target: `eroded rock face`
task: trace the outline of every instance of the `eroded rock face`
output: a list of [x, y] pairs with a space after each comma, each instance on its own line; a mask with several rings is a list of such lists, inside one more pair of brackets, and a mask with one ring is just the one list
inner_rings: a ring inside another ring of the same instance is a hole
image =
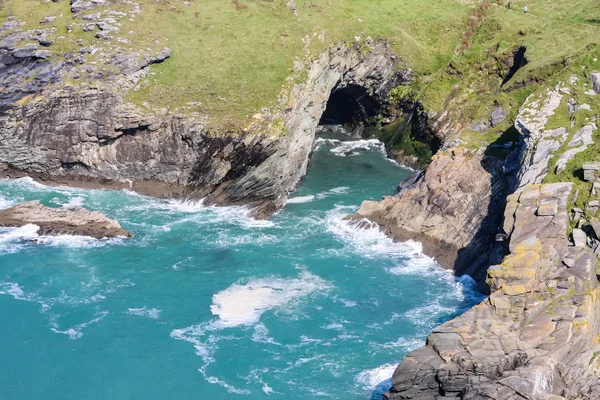
[[411, 188], [396, 196], [386, 197], [382, 202], [364, 201], [357, 213], [351, 219], [360, 220], [364, 218], [377, 223], [391, 236], [400, 241], [412, 239], [422, 243], [425, 253], [433, 257], [444, 267], [454, 269], [458, 275], [469, 274], [481, 282], [485, 279], [485, 266], [489, 265], [490, 259], [500, 261], [502, 256], [501, 250], [493, 245], [498, 226], [501, 222], [507, 188], [501, 162], [495, 159], [475, 156], [465, 149], [457, 148], [436, 154], [422, 179]]
[[405, 71], [397, 69], [397, 59], [384, 42], [371, 43], [371, 51], [365, 55], [355, 48], [343, 46], [333, 47], [310, 66], [306, 83], [294, 87], [288, 98], [282, 117], [288, 134], [281, 139], [274, 154], [262, 163], [237, 180], [223, 184], [207, 198], [207, 204], [241, 203], [254, 205], [256, 209], [255, 215], [260, 216], [268, 215], [284, 206], [287, 196], [296, 186], [306, 172], [310, 153], [314, 145], [315, 133], [332, 91], [351, 85], [363, 87], [373, 99], [383, 102], [389, 91], [404, 79], [408, 79]]
[[99, 239], [118, 236], [131, 237], [132, 235], [120, 226], [118, 222], [109, 218], [98, 212], [91, 212], [80, 207], [68, 209], [64, 208], [57, 209], [44, 206], [38, 201], [25, 202], [11, 208], [0, 210], [0, 226], [7, 227], [19, 227], [31, 224], [39, 226], [38, 233], [44, 235], [74, 235], [87, 236]]
[[[123, 102], [123, 90], [133, 86], [147, 73], [149, 64], [168, 61], [170, 50], [164, 49], [151, 54], [116, 55], [107, 61], [120, 72], [114, 75], [93, 80], [89, 84], [76, 87], [60, 84], [64, 78], [86, 68], [49, 61], [38, 63], [34, 53], [18, 60], [9, 44], [0, 42], [0, 80], [4, 88], [0, 96], [0, 171], [7, 176], [30, 176], [49, 183], [126, 188], [157, 197], [206, 197], [207, 205], [247, 204], [255, 208], [255, 216], [264, 218], [284, 206], [287, 196], [305, 174], [317, 127], [332, 91], [350, 84], [362, 86], [373, 99], [383, 101], [389, 91], [404, 77], [397, 69], [397, 60], [385, 43], [372, 42], [370, 53], [344, 45], [333, 47], [308, 67], [308, 80], [282, 97], [283, 111], [270, 113], [267, 120], [255, 123], [245, 131], [227, 135], [217, 135], [207, 131], [205, 118], [170, 114], [166, 112], [151, 115]], [[35, 77], [24, 93], [21, 82], [28, 74]], [[281, 122], [282, 129], [275, 131], [272, 126]]]
[[542, 184], [529, 185], [509, 197], [505, 217], [505, 230], [511, 235], [510, 244], [511, 253], [502, 263], [489, 268], [488, 282], [492, 292], [490, 297], [463, 315], [434, 329], [425, 346], [410, 353], [396, 370], [392, 379], [393, 389], [384, 395], [386, 400], [455, 398], [470, 399], [598, 399], [600, 362], [597, 356], [600, 346], [597, 339], [600, 332], [598, 280], [595, 273], [596, 259], [589, 248], [570, 247], [566, 234], [568, 226], [567, 201], [572, 183]]

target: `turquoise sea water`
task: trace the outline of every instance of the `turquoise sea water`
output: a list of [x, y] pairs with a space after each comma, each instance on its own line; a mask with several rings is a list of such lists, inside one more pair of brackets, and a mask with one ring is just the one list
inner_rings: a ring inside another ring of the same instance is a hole
[[468, 278], [459, 281], [421, 253], [419, 243], [394, 243], [375, 229], [357, 229], [342, 218], [356, 210], [361, 201], [388, 195], [409, 172], [386, 159], [378, 141], [341, 141], [320, 139], [305, 179], [284, 210], [266, 222], [250, 220], [244, 208], [207, 208], [198, 203], [157, 200], [122, 191], [100, 191], [46, 187], [27, 179], [0, 181], [0, 208], [26, 200], [38, 199], [54, 207], [79, 205], [108, 214], [133, 233], [134, 239], [98, 240], [74, 237], [38, 237], [35, 226], [0, 230], [0, 399], [36, 399], [311, 399], [315, 398], [376, 399], [389, 387], [389, 379], [396, 365], [407, 352], [421, 345], [431, 328], [471, 306], [478, 298]]

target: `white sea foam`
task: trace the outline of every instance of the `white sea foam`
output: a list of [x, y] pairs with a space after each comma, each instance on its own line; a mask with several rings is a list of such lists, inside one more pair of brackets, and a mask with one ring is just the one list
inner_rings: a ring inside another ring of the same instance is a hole
[[409, 241], [396, 243], [382, 232], [377, 225], [367, 220], [355, 221], [344, 220], [344, 216], [356, 211], [356, 207], [336, 206], [333, 210], [329, 212], [326, 218], [326, 223], [327, 231], [331, 233], [348, 246], [350, 250], [368, 257], [374, 257], [391, 256], [411, 259], [411, 264], [418, 263], [423, 265], [434, 266], [435, 264], [434, 260], [426, 256], [422, 252], [422, 245], [414, 241]]
[[376, 139], [361, 139], [363, 140], [347, 141], [343, 141], [339, 143], [333, 148], [329, 151], [338, 156], [351, 156], [357, 154], [358, 151], [362, 151], [374, 149], [380, 151], [382, 154], [386, 155], [385, 147], [383, 143]]
[[323, 145], [337, 145], [342, 142], [340, 141], [342, 140], [323, 138], [320, 137], [315, 140], [315, 147], [314, 151], [318, 151]]
[[323, 329], [332, 330], [344, 330], [344, 326], [340, 323], [332, 323], [322, 327]]
[[132, 315], [141, 316], [154, 319], [159, 319], [161, 310], [156, 308], [148, 308], [145, 306], [141, 308], [128, 308], [128, 313]]
[[396, 349], [400, 348], [407, 353], [420, 347], [424, 345], [424, 340], [421, 338], [414, 338], [416, 337], [410, 338], [401, 337], [397, 340], [392, 342], [387, 342], [383, 344], [378, 344], [374, 343], [370, 344], [374, 347], [379, 348], [392, 349]]
[[231, 223], [239, 225], [246, 228], [252, 228], [271, 227], [275, 224], [269, 220], [258, 220], [252, 217], [252, 210], [244, 206], [231, 206], [221, 207], [204, 205], [203, 200], [193, 201], [171, 200], [167, 201], [147, 198], [146, 201], [127, 207], [128, 210], [135, 211], [162, 210], [172, 214], [184, 214], [185, 216], [167, 225], [168, 230], [173, 225], [192, 222], [198, 224], [214, 225], [220, 223]]
[[0, 209], [3, 209], [8, 208], [14, 205], [15, 203], [15, 202], [8, 200], [0, 196]]
[[49, 236], [41, 236], [38, 234], [39, 226], [32, 224], [28, 224], [18, 228], [0, 228], [0, 253], [5, 252], [14, 252], [20, 250], [26, 242], [33, 242], [44, 245], [51, 246], [82, 249], [80, 248], [91, 248], [104, 246], [108, 244], [123, 244], [123, 238], [97, 239], [91, 237], [67, 235]]
[[0, 230], [0, 243], [12, 242], [18, 240], [29, 240], [34, 239], [39, 237], [37, 233], [40, 228], [36, 225], [32, 224], [28, 224], [18, 228], [4, 228]]
[[361, 151], [372, 150], [372, 149], [380, 151], [385, 156], [387, 156], [384, 143], [376, 139], [366, 139], [342, 141], [337, 139], [317, 138], [315, 142], [315, 151], [318, 150], [325, 145], [334, 146], [329, 151], [338, 156], [352, 156]]
[[63, 203], [63, 208], [70, 209], [79, 207], [83, 207], [84, 197], [79, 196], [78, 196], [70, 198], [64, 205]]
[[165, 208], [176, 211], [186, 213], [193, 213], [200, 212], [206, 209], [206, 207], [203, 203], [204, 199], [196, 200], [197, 201], [189, 200], [179, 200], [173, 199], [175, 200], [169, 200], [165, 202], [160, 204], [165, 204]]
[[[428, 328], [441, 316], [445, 314], [449, 315], [457, 310], [455, 307], [444, 306], [440, 304], [439, 300], [435, 300], [423, 306], [414, 308], [406, 312], [403, 316], [416, 326], [424, 326]], [[444, 297], [455, 297], [457, 301], [463, 299], [462, 288], [448, 294]]]
[[230, 231], [220, 232], [214, 243], [220, 247], [227, 248], [234, 246], [245, 245], [249, 245], [260, 246], [277, 243], [280, 240], [277, 236], [256, 231], [251, 230], [251, 232], [240, 235], [233, 235]]
[[51, 326], [51, 330], [56, 333], [63, 334], [67, 335], [71, 340], [75, 340], [81, 338], [83, 335], [83, 329], [90, 325], [98, 322], [108, 315], [108, 311], [102, 311], [96, 313], [95, 317], [91, 320], [80, 324], [78, 324], [73, 327], [61, 330], [57, 322], [51, 320], [50, 324]]
[[45, 185], [37, 181], [30, 177], [23, 177], [16, 179], [0, 179], [0, 181], [9, 186], [15, 186], [28, 189], [33, 191], [54, 192], [61, 193], [67, 195], [72, 195], [78, 193], [82, 193], [87, 190], [88, 191], [91, 189], [83, 189], [71, 187], [63, 186], [51, 186]]
[[292, 204], [307, 203], [312, 201], [316, 198], [315, 197], [314, 195], [309, 195], [305, 196], [300, 196], [289, 198], [288, 198], [287, 202], [288, 204]]
[[85, 236], [63, 235], [59, 235], [57, 236], [40, 236], [34, 240], [37, 242], [44, 245], [69, 248], [74, 249], [78, 249], [102, 247], [108, 244], [123, 244], [123, 238], [119, 237], [104, 239], [98, 239]]
[[211, 322], [192, 326], [185, 328], [172, 330], [170, 337], [174, 339], [187, 341], [193, 344], [197, 354], [203, 359], [204, 365], [198, 370], [203, 376], [206, 381], [212, 384], [216, 384], [225, 388], [228, 392], [238, 394], [250, 395], [250, 391], [246, 389], [240, 389], [217, 377], [211, 376], [206, 372], [209, 365], [215, 362], [214, 354], [218, 348], [218, 343], [224, 337], [211, 334], [212, 331], [219, 330], [224, 327], [217, 321], [209, 321]]
[[345, 186], [343, 187], [337, 187], [329, 190], [330, 193], [337, 194], [343, 194], [347, 193], [350, 188]]
[[364, 388], [372, 390], [376, 388], [380, 384], [385, 381], [391, 379], [392, 376], [398, 364], [385, 364], [381, 366], [376, 368], [364, 370], [355, 376], [355, 382], [363, 386]]
[[263, 393], [264, 391], [267, 395], [271, 395], [269, 394], [273, 393], [273, 389], [268, 385], [263, 383], [263, 388], [262, 386]]
[[265, 394], [269, 395], [275, 392], [262, 378], [262, 375], [269, 373], [269, 368], [263, 368], [261, 369], [254, 369], [250, 371], [250, 373], [246, 376], [244, 378], [248, 385], [252, 385], [257, 383], [262, 385], [262, 390]]
[[281, 344], [277, 342], [271, 337], [269, 337], [269, 331], [263, 323], [259, 323], [255, 325], [254, 324], [254, 328], [252, 336], [252, 341], [259, 343], [263, 343], [272, 344], [276, 345], [281, 346]]
[[290, 279], [276, 278], [266, 278], [254, 279], [245, 284], [234, 284], [213, 296], [213, 303], [211, 307], [211, 312], [219, 317], [219, 320], [224, 327], [233, 327], [243, 325], [253, 325], [257, 323], [264, 312], [274, 308], [288, 305], [314, 292], [326, 290], [330, 287], [326, 281], [307, 271], [302, 271], [299, 277]]
[[22, 289], [18, 283], [12, 282], [0, 282], [0, 294], [7, 294], [11, 296], [16, 299], [23, 300], [29, 300], [25, 295]]
[[316, 199], [320, 200], [331, 196], [336, 195], [344, 194], [348, 192], [350, 188], [348, 187], [337, 187], [314, 195], [298, 196], [289, 198], [287, 201], [288, 204], [293, 204], [306, 203], [311, 202]]
[[219, 385], [223, 387], [230, 393], [247, 395], [250, 394], [250, 391], [246, 389], [241, 389], [237, 388], [223, 380], [220, 379], [214, 376], [208, 376], [202, 368], [198, 370], [204, 375], [204, 376], [207, 382]]

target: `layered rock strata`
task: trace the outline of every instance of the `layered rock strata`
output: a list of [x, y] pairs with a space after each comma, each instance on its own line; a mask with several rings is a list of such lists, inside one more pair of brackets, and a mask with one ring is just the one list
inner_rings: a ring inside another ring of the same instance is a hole
[[490, 297], [463, 315], [434, 329], [425, 346], [410, 353], [393, 374], [393, 389], [384, 395], [386, 400], [455, 398], [470, 399], [596, 399], [600, 390], [598, 375], [600, 368], [598, 336], [600, 332], [598, 280], [596, 276], [596, 258], [588, 247], [571, 247], [566, 234], [568, 227], [567, 203], [572, 183], [543, 184], [528, 185], [508, 198], [504, 227], [510, 237], [510, 255], [499, 265], [489, 268], [488, 283], [492, 292]]
[[44, 206], [38, 201], [31, 201], [22, 203], [16, 206], [0, 210], [0, 226], [5, 227], [21, 227], [30, 224], [39, 226], [38, 233], [44, 235], [76, 235], [93, 237], [98, 239], [118, 236], [131, 237], [132, 235], [120, 226], [118, 222], [109, 218], [98, 212], [91, 212], [80, 207], [72, 208], [51, 208]]
[[[0, 81], [3, 87], [0, 97], [0, 168], [6, 176], [29, 176], [52, 183], [124, 188], [159, 197], [192, 196], [205, 199], [208, 204], [251, 204], [257, 217], [266, 217], [283, 206], [287, 197], [305, 173], [317, 126], [332, 92], [351, 84], [360, 87], [377, 102], [385, 101], [387, 92], [407, 76], [396, 68], [398, 60], [383, 42], [369, 42], [369, 51], [343, 45], [332, 47], [304, 69], [308, 79], [281, 96], [281, 111], [267, 111], [246, 130], [225, 135], [210, 132], [203, 116], [183, 116], [164, 111], [149, 113], [124, 102], [123, 93], [134, 87], [148, 73], [150, 64], [169, 61], [171, 52], [168, 48], [149, 50], [148, 54], [107, 53], [102, 61], [110, 67], [105, 71], [84, 62], [88, 49], [83, 49], [77, 60], [40, 57], [38, 45], [31, 45], [31, 51], [22, 51], [22, 44], [48, 32], [41, 30], [23, 32], [16, 21], [0, 28]], [[96, 2], [73, 2], [73, 12], [83, 25], [87, 19], [111, 33], [110, 26], [118, 26], [118, 17], [80, 14]], [[75, 86], [69, 82], [84, 80]], [[104, 54], [92, 48], [93, 53]]]

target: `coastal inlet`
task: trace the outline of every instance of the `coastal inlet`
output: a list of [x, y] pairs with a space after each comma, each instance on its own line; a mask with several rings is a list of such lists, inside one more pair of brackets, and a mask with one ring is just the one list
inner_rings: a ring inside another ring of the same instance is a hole
[[[0, 229], [0, 340], [4, 345], [0, 392], [1, 398], [40, 399], [51, 393], [54, 398], [125, 399], [204, 398], [208, 399], [337, 398], [338, 389], [343, 387], [347, 399], [377, 399], [389, 388], [392, 371], [407, 352], [422, 345], [430, 330], [481, 300], [468, 276], [459, 280], [421, 253], [418, 242], [394, 243], [377, 229], [358, 229], [344, 219], [366, 199], [378, 200], [382, 194], [393, 194], [398, 183], [412, 172], [386, 159], [382, 144], [374, 140], [352, 140], [329, 131], [319, 138], [305, 180], [289, 200], [285, 209], [269, 220], [252, 220], [247, 209], [234, 207], [217, 208], [195, 203], [151, 199], [130, 192], [45, 187], [27, 178], [0, 181], [0, 209], [34, 199], [50, 207], [83, 206], [117, 220], [133, 237], [96, 240], [88, 237], [39, 235], [35, 226]], [[23, 384], [35, 380], [37, 385]]]

